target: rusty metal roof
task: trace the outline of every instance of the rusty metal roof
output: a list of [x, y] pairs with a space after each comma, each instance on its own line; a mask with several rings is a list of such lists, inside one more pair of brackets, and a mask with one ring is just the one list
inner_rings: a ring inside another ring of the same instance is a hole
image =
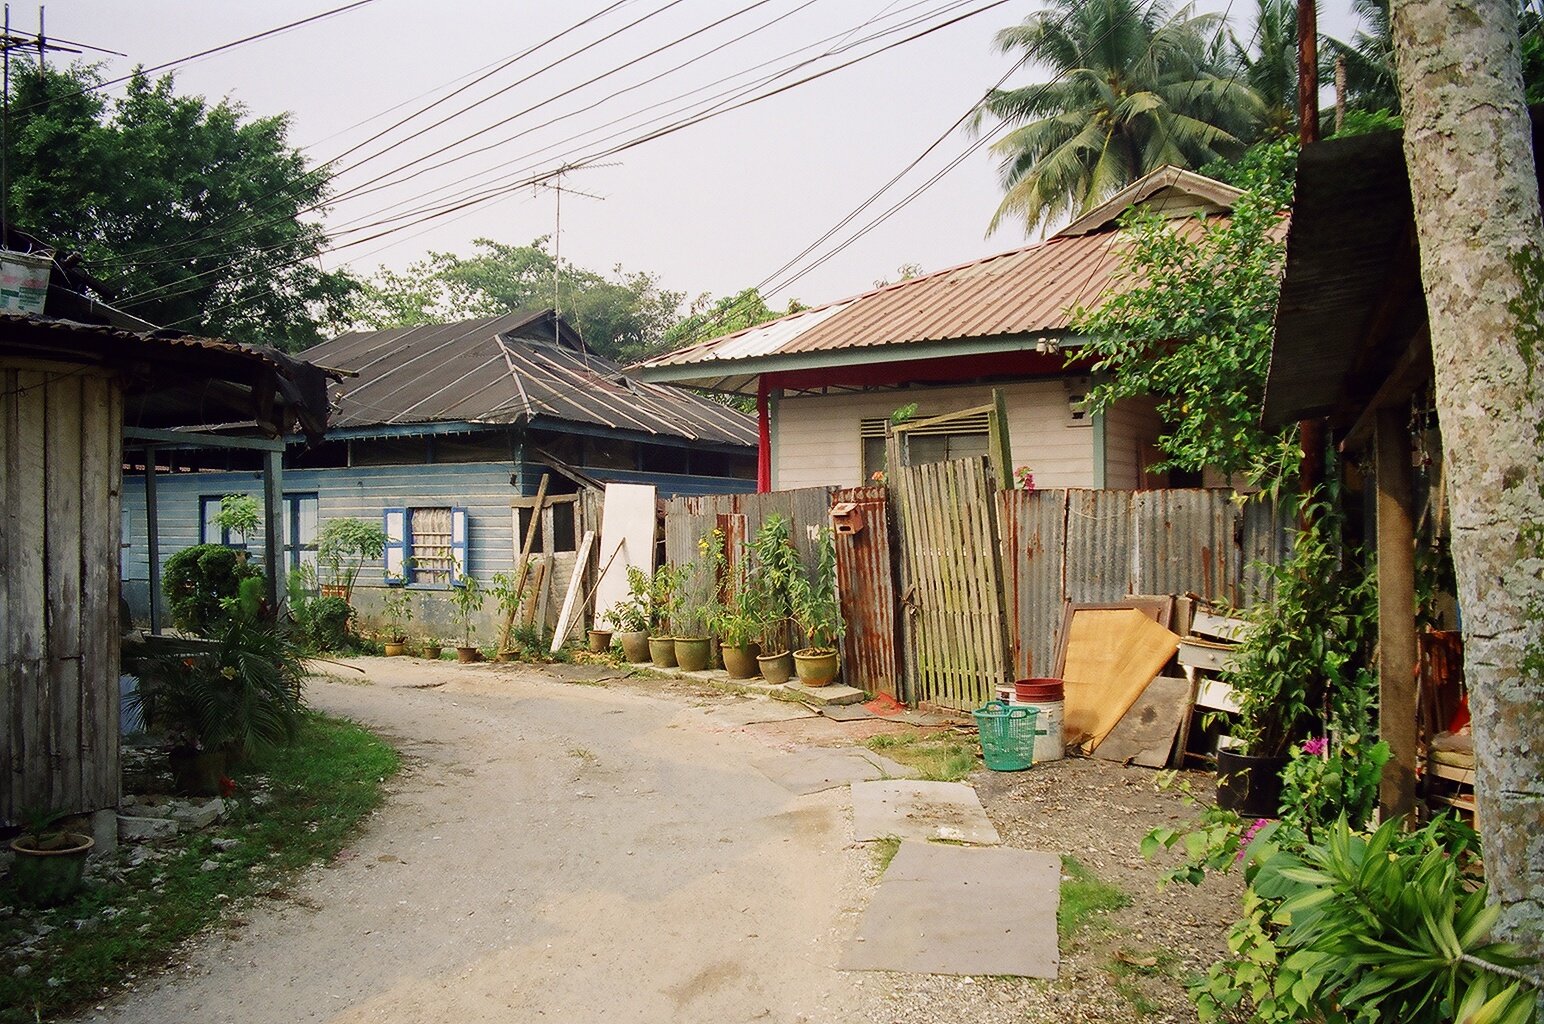
[[679, 387], [638, 381], [604, 358], [585, 351], [569, 326], [547, 310], [433, 325], [348, 333], [305, 351], [306, 358], [328, 367], [357, 372], [357, 377], [344, 382], [332, 423], [339, 428], [453, 422], [504, 424], [552, 421], [597, 425], [621, 431], [729, 445], [755, 445], [756, 423], [743, 413]]
[[[671, 380], [734, 391], [753, 386], [754, 376], [770, 363], [800, 357], [801, 368], [819, 368], [818, 354], [870, 349], [892, 358], [922, 358], [929, 343], [1064, 333], [1075, 307], [1093, 304], [1117, 287], [1118, 255], [1129, 236], [1114, 223], [1126, 207], [1103, 209], [1102, 226], [1082, 218], [1061, 233], [1035, 244], [886, 286], [852, 298], [814, 308], [646, 360], [635, 368], [648, 380]], [[1204, 231], [1207, 215], [1238, 194], [1228, 186], [1165, 167], [1128, 189], [1140, 201], [1155, 201], [1161, 209], [1185, 213], [1174, 229], [1192, 237]], [[1207, 184], [1203, 195], [1191, 179]]]

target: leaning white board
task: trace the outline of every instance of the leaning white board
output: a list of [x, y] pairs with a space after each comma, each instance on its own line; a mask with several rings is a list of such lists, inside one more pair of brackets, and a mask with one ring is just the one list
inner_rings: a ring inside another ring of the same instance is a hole
[[[602, 622], [606, 613], [614, 606], [624, 602], [628, 594], [627, 567], [634, 567], [646, 574], [652, 574], [655, 545], [656, 511], [656, 489], [651, 485], [609, 483], [605, 487], [600, 536], [599, 564], [603, 566], [610, 560], [610, 564], [597, 584], [595, 598], [596, 622]], [[613, 559], [619, 545], [623, 546]]]

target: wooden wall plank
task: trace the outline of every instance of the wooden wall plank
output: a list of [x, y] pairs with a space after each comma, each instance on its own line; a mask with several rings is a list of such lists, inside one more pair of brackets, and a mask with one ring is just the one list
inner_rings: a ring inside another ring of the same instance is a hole
[[52, 807], [53, 801], [49, 752], [51, 702], [44, 665], [46, 653], [46, 608], [44, 584], [44, 449], [47, 373], [25, 370], [16, 372], [14, 430], [5, 456], [9, 458], [7, 508], [15, 513], [7, 574], [11, 592], [5, 628], [10, 632], [11, 671], [15, 688], [13, 698], [17, 711], [16, 753], [20, 756], [20, 773], [13, 795], [18, 807]]
[[120, 674], [119, 555], [121, 538], [122, 462], [122, 390], [114, 378], [86, 377], [81, 394], [83, 451], [81, 463], [82, 557], [84, 565], [81, 601], [83, 683], [81, 724], [82, 746], [89, 754], [82, 771], [83, 805], [92, 808], [116, 806], [120, 795], [119, 751], [120, 741], [118, 678]]
[[[10, 368], [0, 370], [0, 437], [5, 447], [0, 453], [0, 567], [12, 565], [13, 537], [17, 531], [21, 514], [12, 494], [11, 454], [18, 446], [15, 394], [18, 372]], [[17, 753], [16, 741], [20, 725], [20, 700], [11, 671], [0, 672], [0, 812], [9, 817], [20, 803], [14, 789], [19, 781], [20, 764], [13, 759]], [[0, 665], [11, 666], [13, 651], [9, 626], [12, 579], [10, 572], [0, 572]]]
[[82, 679], [93, 681], [101, 666], [82, 667], [82, 604], [84, 581], [82, 574], [82, 462], [84, 451], [82, 432], [82, 381], [80, 375], [55, 375], [44, 389], [46, 424], [42, 441], [44, 460], [44, 563], [47, 670], [50, 699], [48, 744], [54, 807], [84, 810], [81, 775], [97, 770], [89, 747], [82, 744]]

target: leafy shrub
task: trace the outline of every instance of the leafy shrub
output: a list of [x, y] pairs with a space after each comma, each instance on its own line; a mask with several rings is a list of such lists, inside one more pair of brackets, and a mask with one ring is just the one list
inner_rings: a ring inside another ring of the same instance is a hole
[[350, 628], [355, 611], [345, 599], [336, 597], [312, 597], [292, 604], [291, 613], [294, 620], [297, 640], [306, 650], [314, 652], [351, 651], [356, 647], [356, 639]]
[[163, 577], [163, 587], [174, 626], [203, 635], [226, 618], [223, 602], [237, 598], [243, 581], [264, 578], [261, 570], [236, 551], [221, 545], [204, 544], [186, 548], [167, 559]]

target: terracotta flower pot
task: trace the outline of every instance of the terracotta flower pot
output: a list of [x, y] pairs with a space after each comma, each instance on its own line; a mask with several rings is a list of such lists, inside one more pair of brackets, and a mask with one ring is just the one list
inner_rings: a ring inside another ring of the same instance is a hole
[[677, 667], [675, 642], [673, 637], [651, 637], [647, 640], [651, 660], [654, 665], [661, 667]]
[[406, 642], [386, 642], [384, 645], [385, 656], [390, 657], [396, 657], [401, 656], [405, 653], [406, 646]]
[[613, 633], [609, 630], [597, 630], [593, 629], [588, 631], [589, 649], [592, 653], [603, 653], [609, 650]]
[[801, 684], [810, 687], [820, 687], [828, 685], [835, 681], [839, 670], [839, 656], [836, 650], [809, 648], [794, 652], [793, 656], [797, 675]]
[[677, 666], [688, 671], [701, 671], [708, 668], [711, 658], [711, 640], [707, 637], [676, 637], [674, 643]]
[[617, 638], [621, 644], [626, 660], [631, 663], [642, 663], [650, 660], [650, 653], [649, 636], [647, 631], [629, 631], [616, 634]]
[[759, 651], [759, 644], [753, 643], [739, 646], [721, 645], [721, 654], [725, 670], [731, 679], [746, 679], [755, 677], [758, 671], [757, 658]]
[[471, 663], [479, 661], [481, 656], [480, 650], [474, 646], [458, 646], [456, 649], [458, 661], [462, 663]]
[[760, 655], [756, 658], [762, 678], [773, 684], [781, 684], [786, 682], [792, 677], [794, 669], [794, 662], [791, 653], [785, 651], [779, 654], [771, 655]]
[[59, 845], [51, 847], [39, 844], [35, 836], [17, 836], [9, 844], [15, 856], [11, 871], [13, 880], [22, 899], [36, 906], [49, 906], [64, 902], [80, 889], [86, 861], [94, 845], [94, 840], [87, 835], [65, 832], [60, 834]]

